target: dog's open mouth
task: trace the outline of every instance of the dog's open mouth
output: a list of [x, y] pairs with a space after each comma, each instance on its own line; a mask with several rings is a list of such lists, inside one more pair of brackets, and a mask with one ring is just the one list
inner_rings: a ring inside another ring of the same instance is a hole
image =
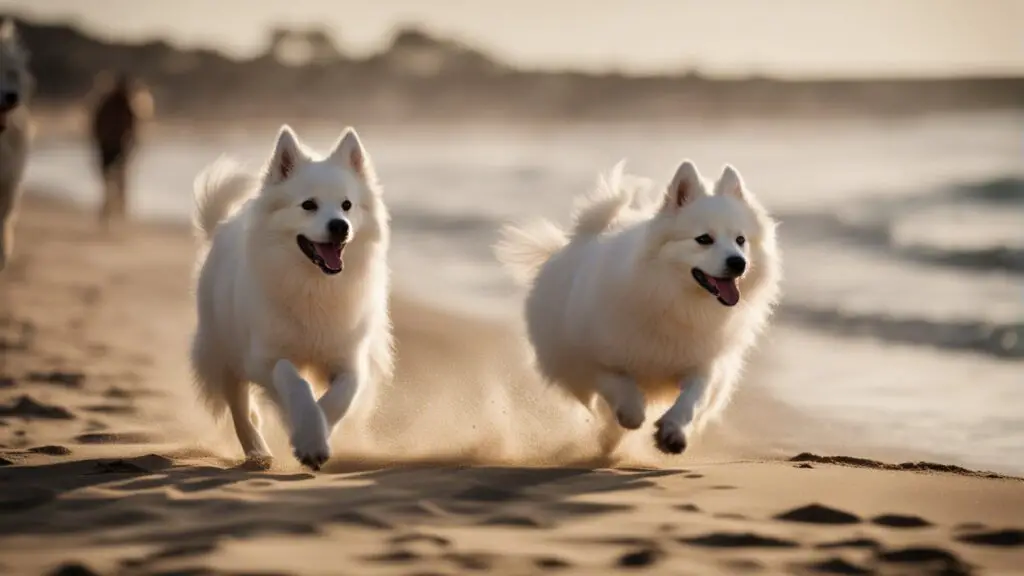
[[729, 307], [734, 306], [740, 301], [740, 291], [735, 278], [720, 278], [711, 276], [696, 268], [692, 268], [692, 275], [699, 285], [716, 297], [720, 303]]
[[313, 263], [318, 266], [323, 273], [330, 275], [340, 273], [344, 267], [342, 256], [345, 247], [345, 243], [325, 243], [313, 242], [304, 236], [300, 235], [297, 238], [297, 242], [304, 255]]

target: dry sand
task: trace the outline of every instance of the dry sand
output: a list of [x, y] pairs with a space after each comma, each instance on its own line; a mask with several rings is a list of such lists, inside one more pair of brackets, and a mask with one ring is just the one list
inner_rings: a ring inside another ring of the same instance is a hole
[[400, 355], [398, 380], [381, 392], [381, 408], [371, 417], [371, 435], [344, 426], [334, 438], [338, 455], [322, 474], [309, 474], [292, 462], [279, 430], [271, 442], [280, 457], [271, 471], [241, 468], [239, 449], [225, 425], [216, 425], [193, 404], [185, 353], [193, 320], [190, 291], [194, 243], [188, 231], [176, 226], [131, 225], [112, 238], [95, 233], [93, 214], [32, 197], [23, 208], [14, 261], [0, 279], [0, 574], [300, 573], [307, 574], [607, 574], [628, 572], [686, 574], [784, 573], [903, 574], [1011, 573], [1024, 569], [1024, 481], [940, 465], [888, 465], [873, 461], [775, 453], [767, 449], [780, 421], [795, 427], [807, 423], [748, 385], [725, 420], [681, 459], [655, 456], [646, 433], [628, 438], [617, 469], [600, 468], [589, 417], [537, 383], [521, 356], [517, 331], [500, 322], [471, 318], [396, 296], [394, 312]]

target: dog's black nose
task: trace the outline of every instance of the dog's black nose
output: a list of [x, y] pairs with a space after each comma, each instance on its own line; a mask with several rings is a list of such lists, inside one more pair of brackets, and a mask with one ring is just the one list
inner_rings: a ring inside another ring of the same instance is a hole
[[5, 92], [0, 95], [0, 107], [7, 109], [11, 109], [18, 105], [19, 99], [19, 95], [15, 92]]
[[728, 272], [735, 276], [740, 276], [745, 272], [746, 266], [746, 260], [740, 256], [731, 256], [727, 258], [725, 262]]
[[342, 241], [347, 240], [349, 230], [349, 226], [348, 222], [342, 219], [333, 219], [328, 222], [327, 229], [333, 240], [338, 241]]

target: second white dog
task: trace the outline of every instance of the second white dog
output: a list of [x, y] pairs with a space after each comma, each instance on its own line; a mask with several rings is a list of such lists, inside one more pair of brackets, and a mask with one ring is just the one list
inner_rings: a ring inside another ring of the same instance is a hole
[[[280, 411], [289, 431], [294, 454], [306, 466], [316, 470], [330, 457], [329, 436], [365, 388], [390, 374], [392, 362], [391, 328], [388, 312], [389, 271], [386, 256], [389, 239], [389, 218], [370, 160], [355, 131], [348, 128], [327, 157], [317, 160], [303, 148], [291, 128], [283, 125], [265, 173], [257, 178], [222, 160], [208, 168], [196, 180], [196, 225], [202, 237], [210, 242], [208, 255], [200, 255], [197, 295], [198, 325], [192, 344], [191, 361], [198, 387], [216, 415], [229, 411], [240, 443], [248, 459], [268, 459], [271, 453], [260, 430], [261, 420], [252, 396], [251, 383], [262, 389]], [[319, 401], [305, 376], [327, 389]], [[230, 215], [234, 206], [251, 195], [235, 214]]]
[[508, 226], [496, 249], [498, 257], [531, 287], [525, 309], [528, 333], [540, 372], [590, 407], [599, 396], [606, 402], [619, 426], [611, 422], [604, 450], [614, 450], [625, 429], [639, 429], [645, 420], [648, 401], [667, 400], [674, 402], [656, 423], [655, 444], [665, 453], [681, 453], [687, 446], [687, 434], [724, 407], [739, 376], [745, 355], [769, 316], [778, 294], [780, 263], [775, 237], [775, 224], [746, 187], [737, 171], [727, 165], [711, 192], [691, 161], [681, 163], [657, 210], [642, 211], [629, 208], [634, 194], [621, 183], [621, 167], [595, 193], [583, 199], [568, 234], [545, 220], [532, 227]]

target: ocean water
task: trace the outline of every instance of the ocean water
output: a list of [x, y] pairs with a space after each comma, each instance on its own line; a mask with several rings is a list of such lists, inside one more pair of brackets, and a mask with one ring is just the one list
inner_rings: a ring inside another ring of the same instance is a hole
[[[490, 247], [503, 220], [539, 215], [566, 222], [573, 197], [592, 186], [598, 174], [625, 157], [628, 171], [664, 184], [682, 158], [692, 158], [707, 176], [716, 176], [725, 161], [738, 167], [752, 189], [781, 221], [780, 234], [785, 257], [784, 302], [763, 349], [766, 361], [757, 365], [756, 386], [766, 386], [785, 403], [825, 421], [854, 445], [880, 448], [1005, 472], [1024, 473], [1024, 114], [1001, 113], [895, 119], [662, 123], [655, 125], [465, 126], [360, 126], [360, 133], [377, 166], [394, 219], [392, 264], [398, 286], [445, 305], [488, 316], [515, 317], [522, 295], [492, 258]], [[203, 166], [225, 152], [256, 166], [269, 154], [275, 135], [266, 131], [236, 130], [218, 133], [179, 133], [147, 138], [135, 172], [134, 211], [144, 218], [177, 220], [190, 217], [192, 179]], [[26, 177], [32, 188], [49, 190], [86, 205], [96, 205], [100, 193], [84, 141], [40, 138]], [[336, 139], [337, 131], [322, 128], [299, 134], [322, 152]]]

